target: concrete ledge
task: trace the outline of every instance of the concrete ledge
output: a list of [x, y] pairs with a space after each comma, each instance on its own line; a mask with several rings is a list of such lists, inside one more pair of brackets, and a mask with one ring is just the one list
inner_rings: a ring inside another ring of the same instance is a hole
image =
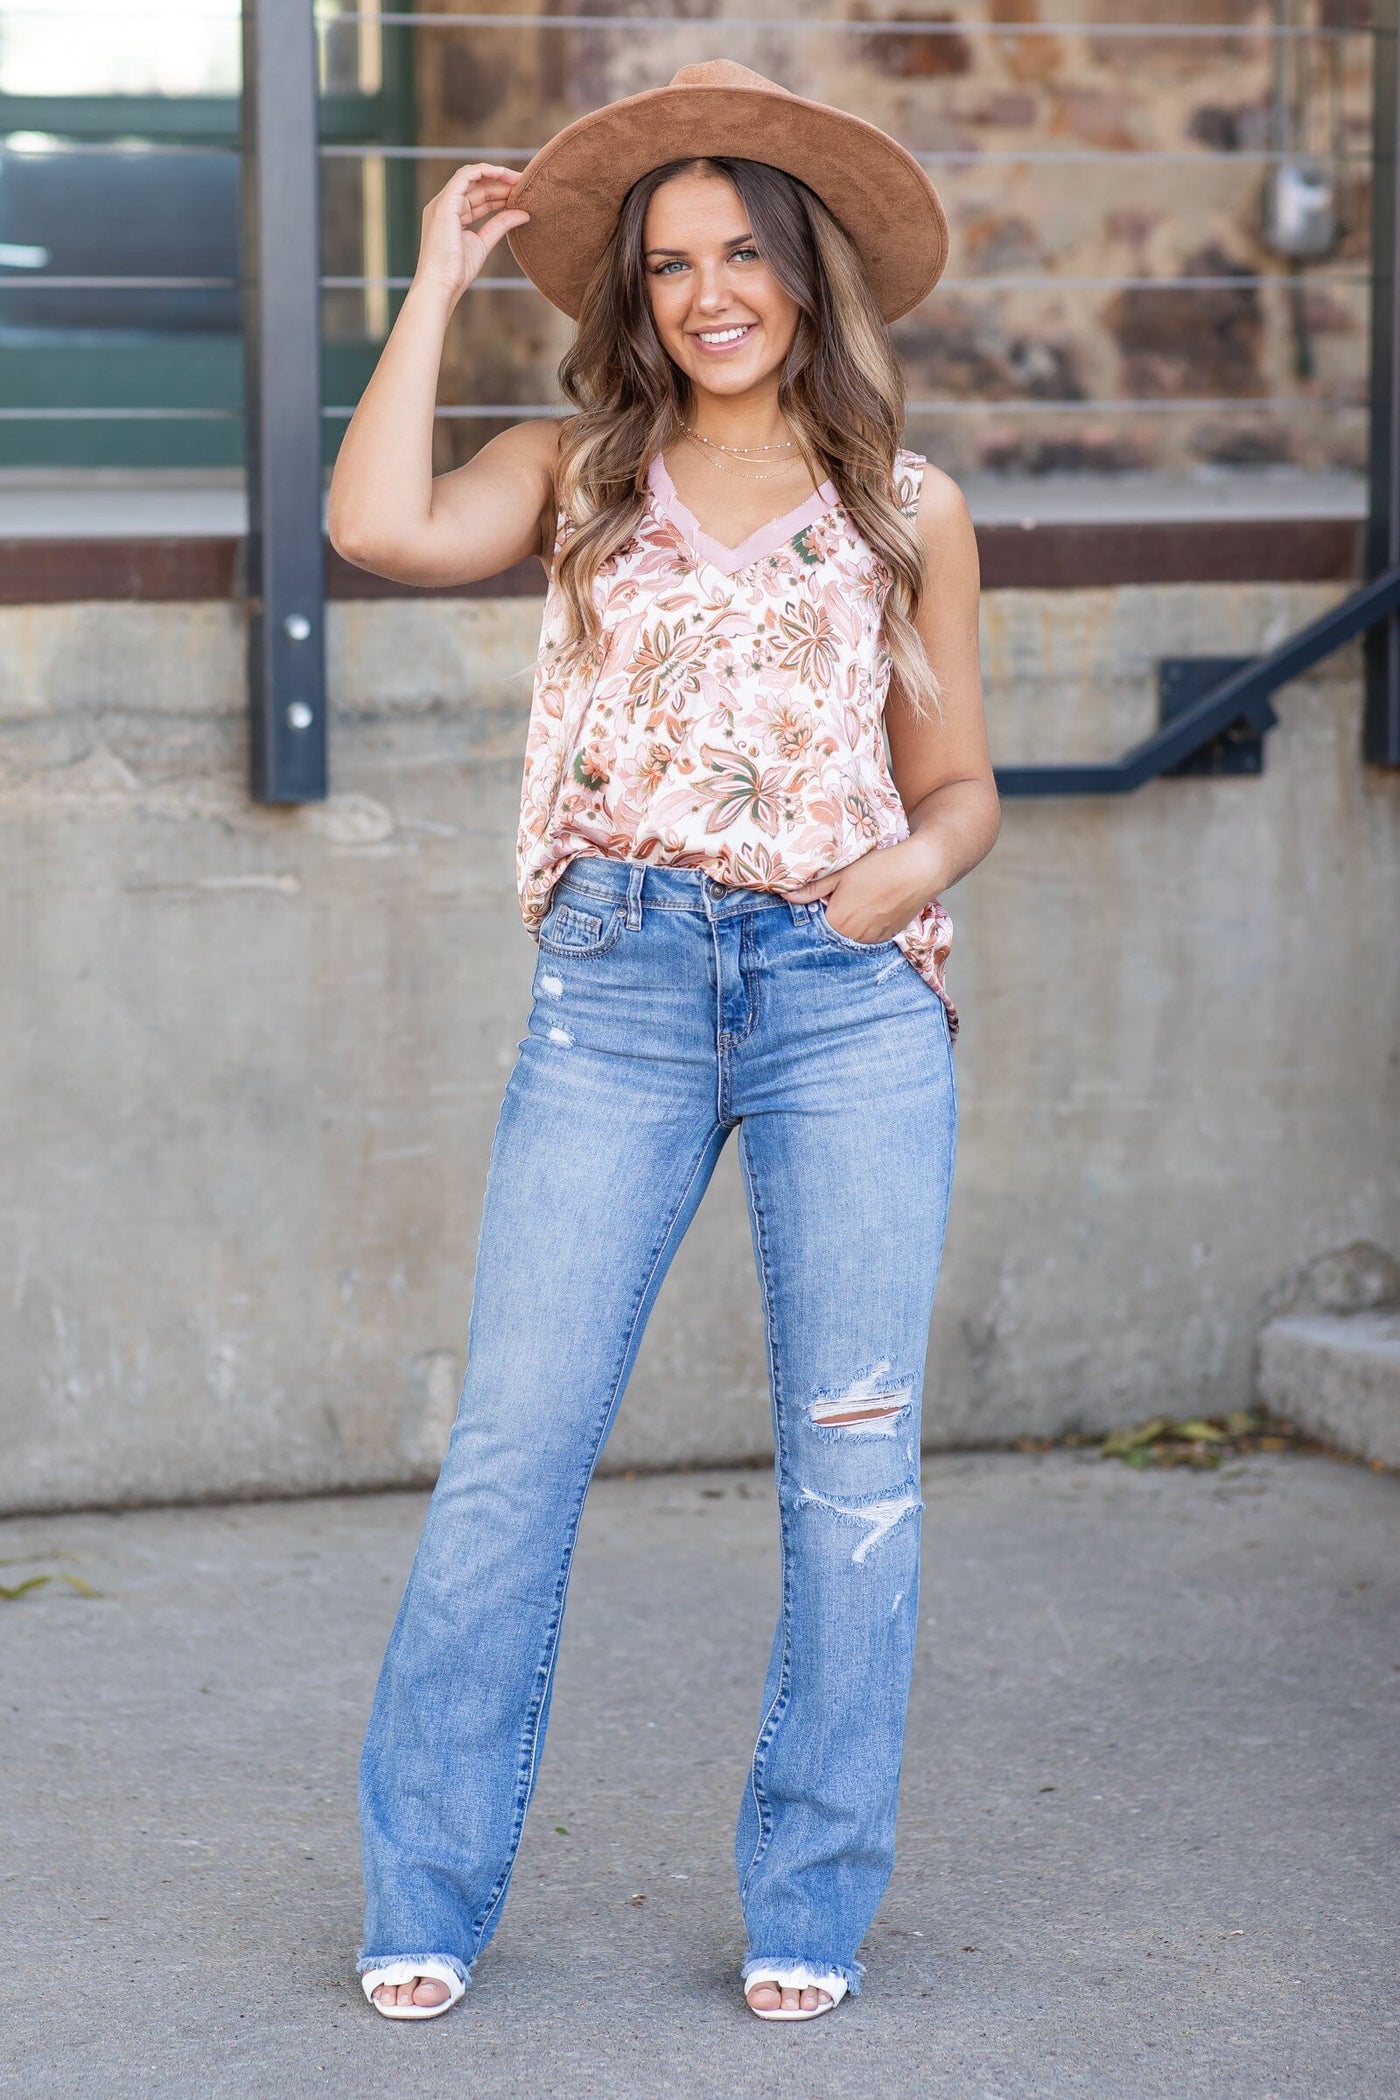
[[[1354, 519], [1327, 517], [1165, 519], [1106, 522], [1035, 519], [976, 523], [983, 587], [989, 591], [1031, 588], [1066, 591], [1092, 587], [1185, 583], [1237, 584], [1263, 582], [1279, 585], [1353, 581], [1361, 575], [1361, 527]], [[244, 539], [233, 535], [128, 535], [0, 535], [0, 605], [119, 601], [171, 602], [236, 598], [242, 594], [246, 555]], [[394, 582], [354, 567], [325, 546], [325, 592], [330, 599], [466, 599], [544, 596], [545, 572], [534, 557], [481, 581], [430, 590]]]
[[1366, 1459], [1400, 1467], [1400, 1310], [1382, 1312], [1281, 1317], [1265, 1326], [1260, 1336], [1259, 1395], [1274, 1412]]

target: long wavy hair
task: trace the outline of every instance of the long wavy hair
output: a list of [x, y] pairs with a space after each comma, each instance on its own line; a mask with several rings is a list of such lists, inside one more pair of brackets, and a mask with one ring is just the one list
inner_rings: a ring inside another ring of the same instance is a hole
[[575, 411], [562, 425], [557, 470], [558, 503], [569, 521], [554, 571], [566, 616], [565, 662], [594, 661], [602, 632], [592, 586], [604, 564], [631, 538], [645, 507], [647, 465], [674, 437], [691, 409], [691, 387], [658, 338], [647, 295], [643, 242], [646, 211], [657, 189], [683, 171], [709, 172], [731, 182], [771, 273], [800, 309], [796, 330], [780, 375], [778, 401], [815, 481], [830, 478], [846, 511], [889, 575], [881, 636], [890, 661], [891, 683], [919, 716], [940, 712], [940, 686], [914, 625], [925, 581], [923, 542], [895, 500], [893, 469], [903, 423], [904, 387], [887, 330], [852, 242], [820, 199], [801, 181], [764, 163], [736, 157], [676, 160], [649, 172], [630, 188], [584, 297], [574, 342], [559, 366], [559, 384]]

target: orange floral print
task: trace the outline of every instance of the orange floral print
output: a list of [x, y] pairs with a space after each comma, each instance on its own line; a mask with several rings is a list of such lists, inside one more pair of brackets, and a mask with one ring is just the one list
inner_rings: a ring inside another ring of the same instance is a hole
[[799, 759], [812, 746], [814, 735], [814, 721], [811, 715], [787, 702], [775, 708], [764, 729], [764, 734], [780, 757], [791, 760]]
[[[679, 500], [659, 456], [649, 469], [647, 505], [633, 537], [604, 564], [594, 586], [605, 640], [600, 659], [581, 671], [560, 671], [564, 611], [552, 586], [546, 602], [527, 742], [517, 847], [517, 876], [524, 924], [536, 934], [562, 869], [579, 853], [703, 870], [721, 882], [786, 893], [908, 835], [907, 818], [887, 765], [881, 723], [891, 669], [880, 628], [890, 577], [826, 483], [801, 506], [731, 550], [707, 535]], [[935, 899], [894, 937], [907, 958], [946, 1004], [954, 1033], [958, 1019], [943, 983], [953, 926]], [[907, 516], [916, 512], [925, 460], [903, 449], [896, 457], [896, 493]], [[570, 528], [561, 513], [558, 544]]]
[[834, 674], [838, 659], [836, 640], [826, 615], [808, 600], [801, 600], [780, 613], [777, 622], [778, 633], [784, 646], [778, 661], [779, 668], [796, 670], [805, 683], [817, 684], [827, 682]]

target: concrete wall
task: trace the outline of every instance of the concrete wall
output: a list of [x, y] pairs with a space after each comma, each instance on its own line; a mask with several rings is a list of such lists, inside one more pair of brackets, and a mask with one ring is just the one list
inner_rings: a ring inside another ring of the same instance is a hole
[[[510, 849], [538, 601], [338, 603], [331, 614], [334, 796], [325, 805], [278, 812], [247, 803], [239, 614], [229, 605], [73, 605], [0, 610], [0, 813], [4, 843], [4, 1346], [0, 1358], [0, 1506], [16, 1508], [415, 1481], [431, 1477], [460, 1383], [481, 1181], [498, 1100], [525, 1017], [534, 951], [516, 918]], [[1317, 1254], [1360, 1238], [1400, 1246], [1400, 978], [1394, 956], [1400, 784], [1358, 760], [1359, 668], [1352, 653], [1286, 694], [1263, 780], [1161, 782], [1127, 800], [1012, 804], [994, 857], [952, 896], [964, 1132], [928, 1389], [931, 1443], [1002, 1438], [1249, 1400], [1252, 1344], [1268, 1293]], [[984, 650], [997, 753], [1003, 759], [1113, 753], [1150, 725], [1157, 654], [1252, 651], [1323, 609], [1335, 587], [1173, 587], [987, 595]], [[758, 1303], [737, 1175], [728, 1157], [663, 1294], [608, 1460], [615, 1468], [759, 1454], [768, 1436]]]

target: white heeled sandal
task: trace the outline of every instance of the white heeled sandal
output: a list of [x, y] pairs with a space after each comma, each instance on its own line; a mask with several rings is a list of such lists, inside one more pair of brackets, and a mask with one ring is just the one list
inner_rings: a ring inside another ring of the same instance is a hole
[[[749, 2009], [757, 2018], [774, 2021], [810, 2020], [832, 2010], [848, 1992], [846, 1979], [831, 1972], [817, 1972], [801, 1964], [792, 1966], [757, 1969], [743, 1978], [744, 1997]], [[749, 2002], [749, 1992], [763, 1986], [802, 1991], [814, 1989], [827, 1994], [830, 2002], [810, 2009], [794, 2008], [758, 2009]]]
[[[464, 1996], [466, 1984], [448, 1963], [430, 1957], [419, 1961], [401, 1960], [364, 1972], [361, 1978], [366, 1997], [377, 2012], [389, 2019], [409, 2020], [433, 2018], [450, 2010]], [[441, 2003], [429, 2006], [412, 2003], [381, 2004], [374, 1997], [373, 1992], [381, 1986], [403, 1986], [416, 1980], [437, 1980], [447, 1986], [449, 1994]]]

